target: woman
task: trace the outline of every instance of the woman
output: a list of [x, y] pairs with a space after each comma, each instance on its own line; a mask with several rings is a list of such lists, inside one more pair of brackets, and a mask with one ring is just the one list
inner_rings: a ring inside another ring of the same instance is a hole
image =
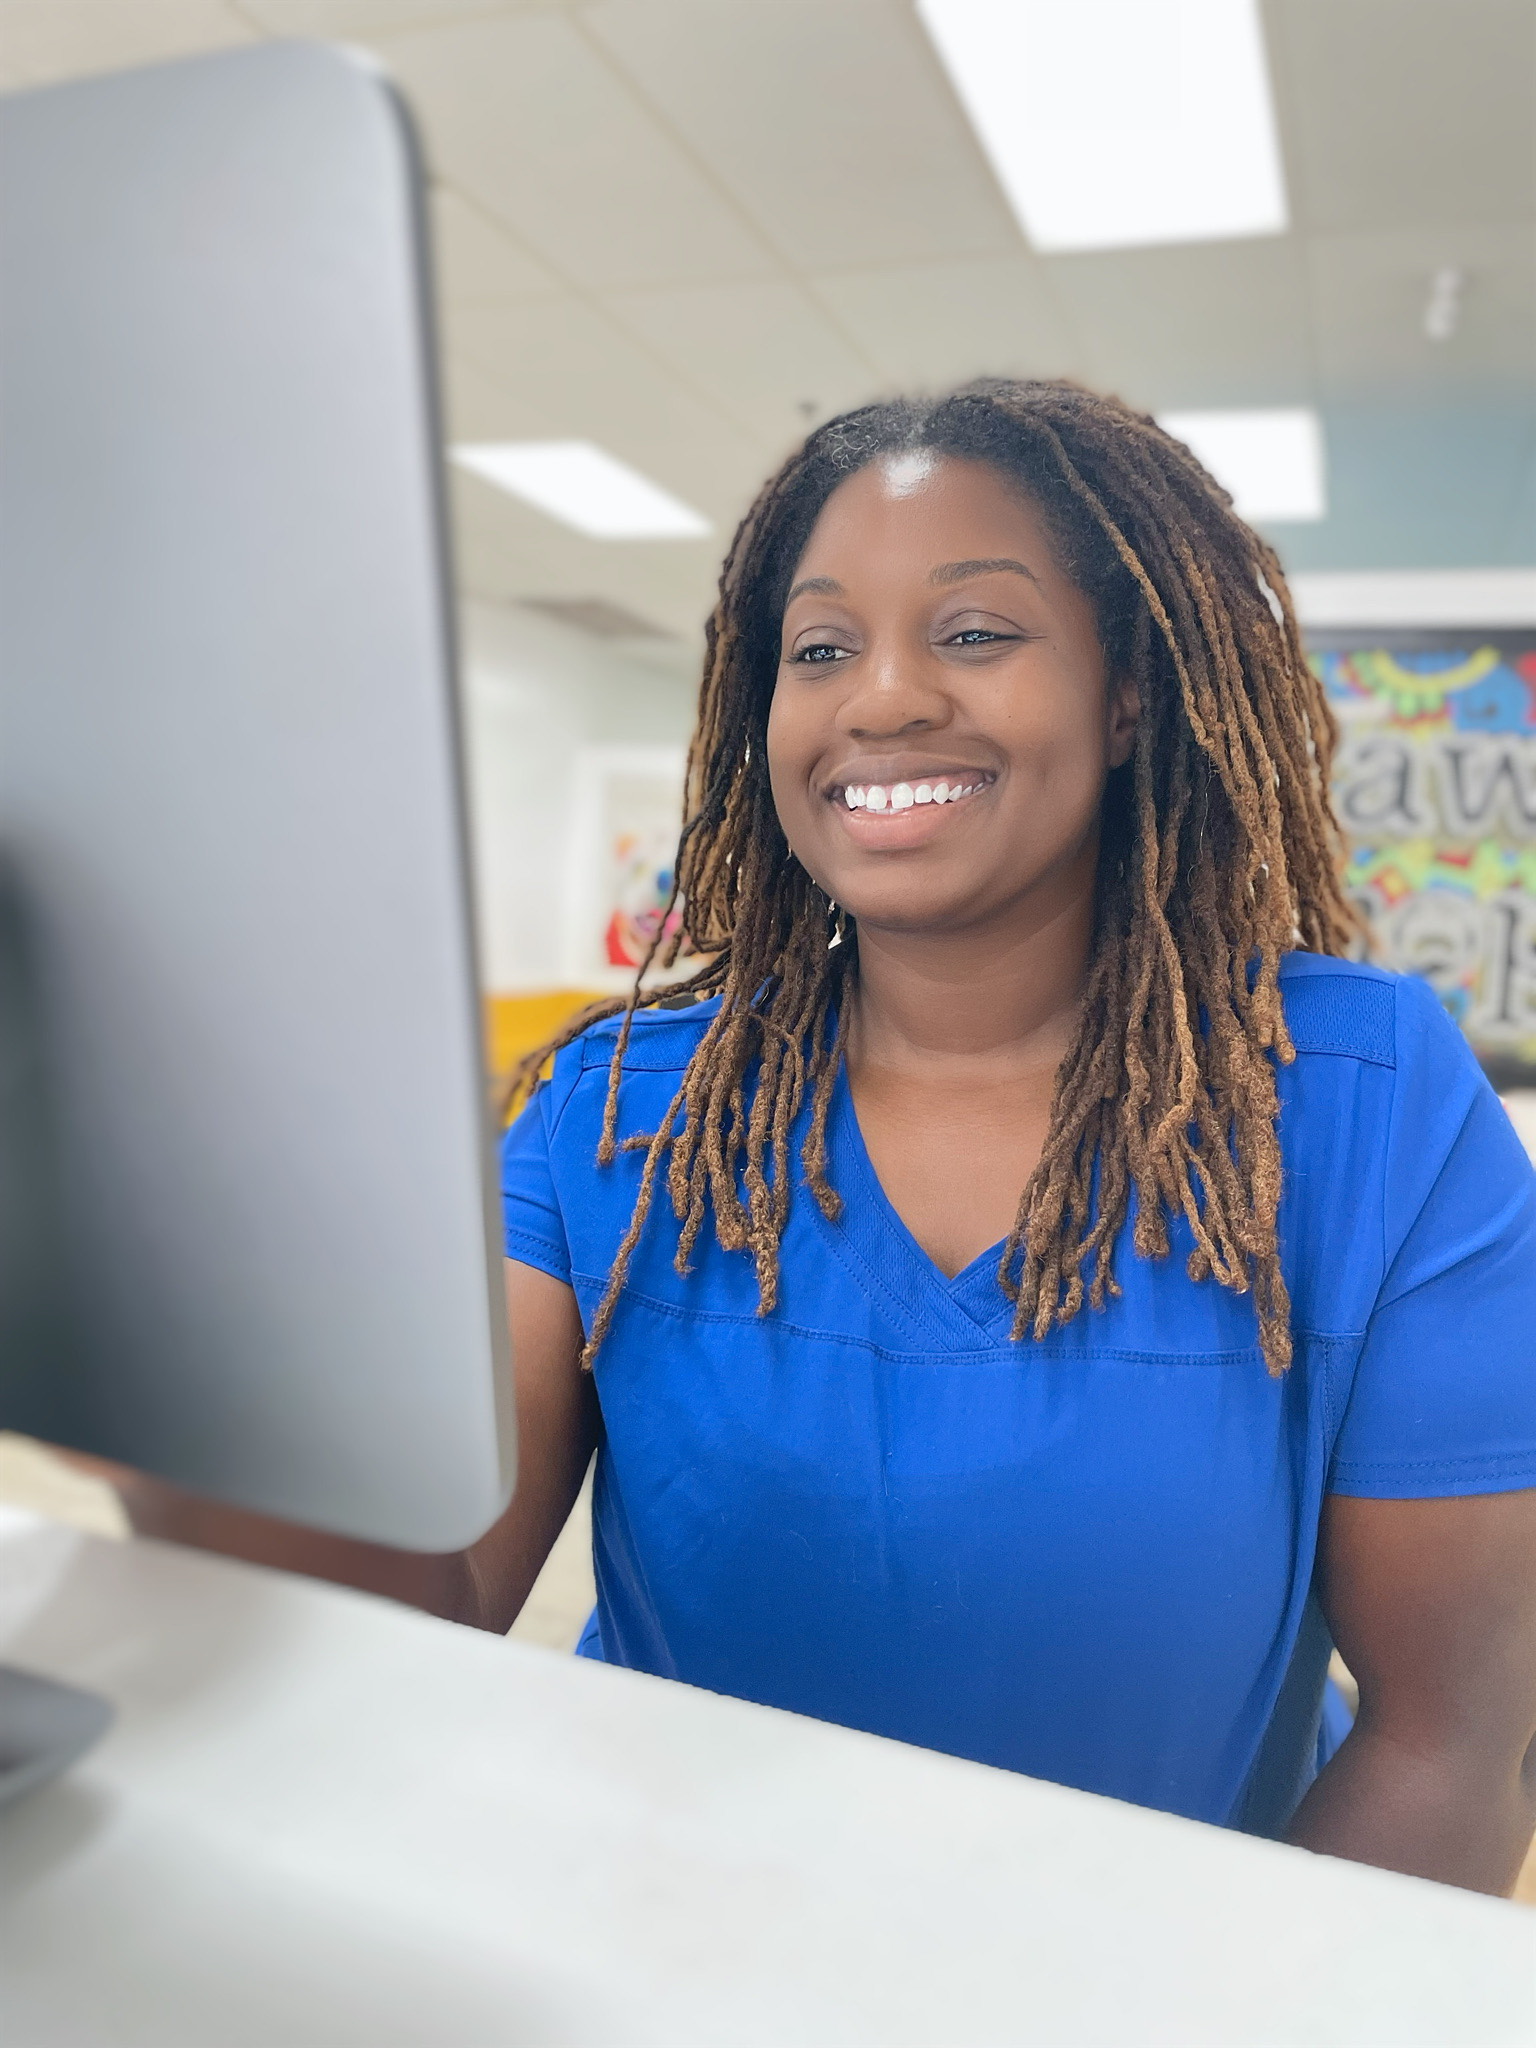
[[[1190, 455], [1145, 417], [1067, 385], [989, 382], [931, 404], [882, 404], [821, 427], [767, 486], [734, 540], [711, 625], [677, 874], [690, 940], [706, 964], [689, 980], [570, 1033], [505, 1145], [506, 1238], [523, 1476], [507, 1517], [466, 1558], [415, 1564], [358, 1546], [312, 1546], [306, 1562], [498, 1629], [511, 1623], [596, 1450], [597, 1654], [625, 1664], [1215, 1822], [1496, 1893], [1513, 1885], [1536, 1807], [1536, 1178], [1461, 1039], [1425, 987], [1354, 963], [1326, 789], [1333, 721], [1304, 660], [1278, 563]], [[1320, 1773], [1320, 1710], [1331, 1641], [1360, 1680], [1359, 1720]]]

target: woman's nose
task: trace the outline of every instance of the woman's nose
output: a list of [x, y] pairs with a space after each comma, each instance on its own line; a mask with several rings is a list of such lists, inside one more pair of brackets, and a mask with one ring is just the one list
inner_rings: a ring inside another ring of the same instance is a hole
[[888, 649], [870, 649], [873, 658], [860, 663], [856, 684], [842, 704], [839, 724], [853, 738], [878, 738], [931, 729], [946, 723], [952, 711], [946, 691], [938, 686], [927, 665], [912, 649], [894, 645]]

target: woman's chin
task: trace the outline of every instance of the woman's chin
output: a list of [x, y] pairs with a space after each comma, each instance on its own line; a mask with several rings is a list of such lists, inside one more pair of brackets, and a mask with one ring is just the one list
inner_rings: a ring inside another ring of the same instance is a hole
[[858, 901], [838, 899], [862, 932], [907, 937], [953, 937], [976, 922], [978, 907], [975, 889], [922, 889], [909, 878], [906, 887], [892, 883], [878, 889], [859, 892]]

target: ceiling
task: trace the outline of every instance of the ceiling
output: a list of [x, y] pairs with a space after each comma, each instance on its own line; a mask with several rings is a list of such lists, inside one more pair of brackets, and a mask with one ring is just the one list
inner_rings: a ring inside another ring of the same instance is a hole
[[[605, 543], [582, 538], [470, 476], [453, 478], [460, 580], [469, 594], [494, 601], [598, 599], [694, 642], [725, 537], [764, 475], [812, 420], [876, 394], [997, 371], [1072, 375], [1154, 408], [1314, 404], [1326, 422], [1332, 503], [1326, 521], [1269, 529], [1293, 570], [1486, 567], [1536, 564], [1536, 0], [1264, 0], [1294, 227], [1283, 237], [1041, 258], [1027, 248], [907, 0], [236, 0], [0, 0], [0, 86], [11, 88], [283, 35], [340, 38], [373, 49], [402, 86], [420, 121], [432, 174], [450, 434], [456, 439], [586, 438], [600, 443], [708, 514], [717, 532], [706, 542]], [[1433, 272], [1450, 264], [1467, 274], [1462, 321], [1450, 342], [1426, 340], [1421, 322]]]

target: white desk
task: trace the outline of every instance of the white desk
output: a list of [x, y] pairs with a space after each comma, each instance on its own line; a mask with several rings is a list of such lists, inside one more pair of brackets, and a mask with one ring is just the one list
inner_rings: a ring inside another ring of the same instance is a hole
[[367, 1598], [146, 1543], [115, 1545], [7, 1511], [0, 1518], [0, 1656], [109, 1694], [121, 1709], [116, 1730], [71, 1775], [1, 1816], [3, 2039], [11, 2048], [511, 2048], [513, 2044], [880, 2044], [1067, 2044], [1530, 2043], [1536, 2040], [1536, 1914], [1514, 1907], [1264, 1844], [450, 1626]]

